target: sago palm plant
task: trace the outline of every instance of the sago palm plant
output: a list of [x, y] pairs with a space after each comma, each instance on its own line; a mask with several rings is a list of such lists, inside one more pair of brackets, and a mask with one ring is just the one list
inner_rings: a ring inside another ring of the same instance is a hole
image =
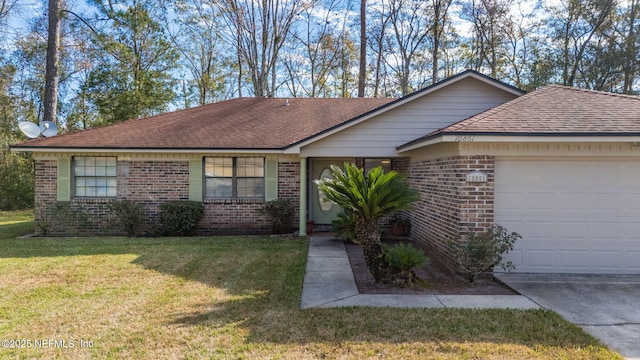
[[364, 171], [352, 163], [345, 163], [343, 167], [331, 165], [332, 177], [315, 181], [326, 199], [335, 203], [344, 209], [346, 213], [351, 215], [355, 224], [355, 233], [356, 241], [362, 245], [364, 257], [368, 267], [376, 281], [381, 281], [385, 271], [388, 267], [385, 261], [381, 246], [378, 224], [379, 219], [396, 211], [409, 209], [412, 202], [419, 200], [418, 192], [410, 188], [404, 177], [395, 171], [384, 173], [382, 167], [376, 167], [365, 176]]

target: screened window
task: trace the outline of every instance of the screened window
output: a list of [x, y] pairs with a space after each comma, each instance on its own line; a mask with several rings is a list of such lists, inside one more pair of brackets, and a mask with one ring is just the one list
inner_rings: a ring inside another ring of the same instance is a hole
[[207, 198], [263, 198], [265, 185], [264, 176], [264, 158], [258, 157], [240, 157], [236, 158], [228, 157], [210, 157], [205, 159], [205, 193]]
[[117, 157], [74, 157], [73, 161], [74, 175], [74, 196], [79, 197], [117, 197]]
[[391, 159], [385, 158], [365, 158], [364, 161], [364, 173], [367, 174], [374, 168], [380, 166], [382, 166], [385, 173], [392, 170], [391, 169]]

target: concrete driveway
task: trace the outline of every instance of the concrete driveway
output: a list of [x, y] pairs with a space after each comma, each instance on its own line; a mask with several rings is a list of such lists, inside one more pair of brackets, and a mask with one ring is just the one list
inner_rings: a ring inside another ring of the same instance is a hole
[[556, 312], [569, 321], [577, 325], [626, 358], [631, 359], [640, 359], [640, 276], [575, 275], [553, 274], [523, 274], [495, 273], [495, 277], [542, 307]]

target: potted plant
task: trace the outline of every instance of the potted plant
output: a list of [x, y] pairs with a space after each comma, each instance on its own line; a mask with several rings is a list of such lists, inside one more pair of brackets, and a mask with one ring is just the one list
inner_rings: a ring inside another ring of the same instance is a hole
[[311, 234], [313, 231], [313, 229], [315, 222], [314, 220], [308, 219], [306, 222], [306, 232], [307, 234]]
[[408, 233], [410, 224], [408, 218], [401, 213], [394, 213], [391, 219], [391, 234], [394, 236], [404, 236]]

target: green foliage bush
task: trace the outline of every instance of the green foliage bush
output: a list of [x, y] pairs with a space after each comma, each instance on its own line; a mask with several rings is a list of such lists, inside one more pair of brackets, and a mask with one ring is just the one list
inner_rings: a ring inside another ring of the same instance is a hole
[[124, 227], [124, 229], [129, 237], [133, 237], [138, 236], [140, 227], [144, 220], [145, 215], [143, 206], [141, 204], [133, 202], [129, 200], [117, 200], [119, 201], [110, 202], [108, 205], [112, 218], [119, 224]]
[[393, 270], [402, 272], [406, 272], [410, 271], [414, 268], [427, 264], [430, 260], [425, 254], [423, 250], [415, 247], [407, 243], [399, 243], [393, 246], [384, 246], [383, 248], [386, 260]]
[[160, 204], [160, 230], [163, 235], [174, 236], [188, 235], [192, 231], [194, 230], [199, 222], [204, 216], [204, 208], [203, 203], [191, 201], [171, 201]]
[[266, 202], [258, 211], [263, 214], [267, 214], [271, 219], [271, 230], [273, 234], [285, 233], [290, 231], [292, 219], [294, 212], [294, 208], [290, 200], [285, 198], [278, 199]]
[[30, 155], [20, 155], [9, 153], [8, 150], [0, 149], [0, 210], [14, 210], [32, 208], [34, 204], [34, 162]]
[[412, 286], [417, 277], [412, 270], [416, 267], [422, 266], [428, 263], [430, 260], [425, 254], [423, 250], [415, 247], [407, 243], [399, 243], [391, 247], [383, 245], [384, 257], [391, 270], [386, 279], [394, 285], [400, 287]]
[[80, 205], [70, 203], [61, 201], [45, 201], [40, 207], [35, 220], [35, 226], [40, 235], [44, 236], [48, 236], [54, 233], [62, 235], [78, 235], [81, 229], [88, 226], [92, 221], [96, 221], [94, 216], [85, 212]]
[[355, 220], [353, 216], [346, 212], [338, 213], [338, 218], [332, 222], [333, 230], [336, 234], [336, 236], [344, 240], [349, 241], [354, 243], [358, 243], [356, 235], [356, 225]]
[[406, 177], [393, 170], [385, 173], [383, 168], [379, 166], [373, 169], [365, 176], [364, 171], [355, 164], [346, 162], [343, 168], [333, 165], [331, 167], [331, 177], [322, 179], [316, 181], [318, 188], [324, 195], [325, 199], [338, 205], [351, 216], [354, 222], [355, 236], [363, 248], [363, 253], [367, 266], [377, 282], [382, 281], [388, 265], [384, 260], [384, 256], [381, 248], [379, 220], [397, 211], [411, 209], [411, 203], [420, 199], [418, 191], [409, 187]]
[[503, 270], [509, 271], [516, 268], [511, 261], [502, 262], [502, 256], [512, 250], [516, 241], [522, 237], [518, 233], [514, 232], [509, 233], [507, 229], [498, 225], [494, 225], [490, 230], [484, 233], [472, 233], [465, 242], [461, 244], [452, 240], [447, 241], [447, 246], [456, 259], [459, 271], [466, 275], [469, 281], [472, 282], [480, 275], [490, 271], [496, 266], [500, 265]]

